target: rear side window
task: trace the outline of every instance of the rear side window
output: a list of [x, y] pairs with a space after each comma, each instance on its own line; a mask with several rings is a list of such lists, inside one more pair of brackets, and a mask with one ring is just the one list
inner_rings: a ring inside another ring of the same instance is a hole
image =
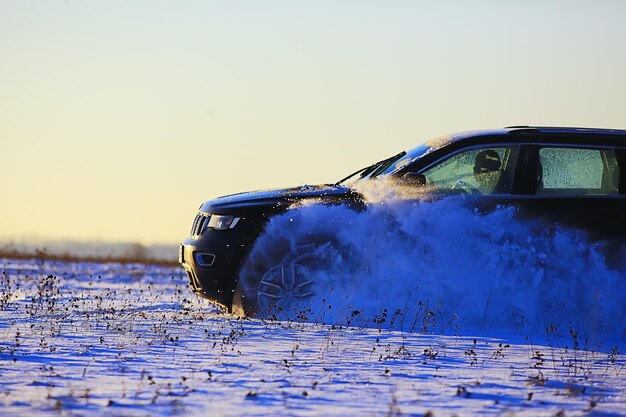
[[556, 147], [544, 147], [539, 150], [539, 166], [538, 181], [536, 194], [589, 195], [607, 195], [618, 194], [619, 168], [614, 149], [591, 149]]

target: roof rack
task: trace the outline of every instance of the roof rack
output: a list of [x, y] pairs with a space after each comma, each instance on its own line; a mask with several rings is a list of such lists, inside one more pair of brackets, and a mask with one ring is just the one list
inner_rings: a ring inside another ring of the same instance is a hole
[[513, 132], [533, 131], [547, 133], [577, 133], [575, 132], [587, 133], [610, 134], [610, 133], [623, 135], [626, 134], [626, 130], [606, 128], [575, 127], [549, 126], [509, 126], [504, 129], [515, 129]]

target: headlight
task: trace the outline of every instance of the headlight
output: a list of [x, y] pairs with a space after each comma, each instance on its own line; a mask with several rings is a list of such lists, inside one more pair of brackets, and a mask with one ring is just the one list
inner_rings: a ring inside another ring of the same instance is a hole
[[224, 215], [211, 215], [207, 227], [216, 230], [223, 230], [230, 229], [234, 228], [240, 219], [239, 217], [230, 216]]

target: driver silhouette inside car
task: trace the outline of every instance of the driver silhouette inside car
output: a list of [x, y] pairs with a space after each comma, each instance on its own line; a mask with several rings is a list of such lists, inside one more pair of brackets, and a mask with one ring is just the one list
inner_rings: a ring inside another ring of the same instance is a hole
[[475, 156], [474, 177], [478, 185], [478, 190], [482, 194], [489, 194], [493, 193], [499, 182], [501, 175], [501, 162], [498, 153], [492, 149], [488, 149], [480, 152]]
[[454, 185], [453, 190], [463, 193], [474, 194], [493, 194], [498, 186], [502, 174], [500, 157], [496, 151], [492, 149], [486, 149], [478, 153], [475, 158], [475, 163], [473, 168], [474, 176], [477, 185], [475, 186], [461, 179]]

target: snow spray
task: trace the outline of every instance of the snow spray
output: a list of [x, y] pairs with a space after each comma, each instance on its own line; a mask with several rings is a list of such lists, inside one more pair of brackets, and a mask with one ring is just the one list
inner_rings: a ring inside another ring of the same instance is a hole
[[286, 240], [295, 251], [310, 235], [322, 235], [331, 245], [320, 245], [319, 254], [326, 262], [306, 271], [307, 279], [311, 279], [314, 295], [293, 308], [289, 318], [344, 325], [375, 326], [418, 332], [446, 334], [503, 331], [509, 334], [546, 336], [554, 340], [565, 339], [581, 345], [611, 338], [623, 340], [626, 330], [626, 271], [608, 268], [596, 243], [590, 241], [585, 232], [539, 221], [520, 221], [515, 207], [503, 206], [483, 215], [469, 209], [461, 196], [432, 200], [411, 196], [403, 199], [402, 190], [383, 184], [359, 190], [369, 202], [365, 211], [356, 211], [347, 207], [310, 204], [294, 208], [272, 219], [252, 250], [251, 256], [271, 252], [277, 238]]

